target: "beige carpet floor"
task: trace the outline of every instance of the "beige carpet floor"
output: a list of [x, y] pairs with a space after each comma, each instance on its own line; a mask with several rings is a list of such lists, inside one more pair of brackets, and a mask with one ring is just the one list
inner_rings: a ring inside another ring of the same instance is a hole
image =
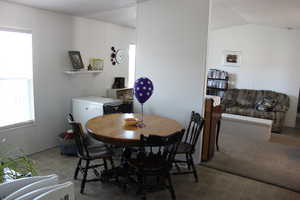
[[[176, 176], [172, 176], [173, 183], [177, 198], [177, 200], [300, 200], [300, 194], [280, 188], [241, 177], [200, 166], [197, 166], [199, 182], [195, 184], [193, 175]], [[79, 194], [82, 175], [79, 175], [79, 180], [73, 180], [73, 174], [78, 159], [75, 157], [61, 156], [58, 148], [53, 148], [33, 155], [30, 157], [34, 160], [34, 165], [37, 170], [39, 175], [47, 175], [55, 173], [59, 176], [60, 182], [71, 181], [75, 184], [75, 196], [76, 200], [140, 200], [141, 198], [137, 196], [135, 187], [130, 188], [125, 192], [120, 188], [113, 184], [97, 182], [90, 182], [86, 184], [85, 194]], [[147, 200], [171, 200], [169, 192], [165, 190], [147, 194]], [[90, 178], [95, 178], [94, 173], [89, 173]]]
[[287, 135], [272, 135], [272, 139], [268, 140], [263, 137], [259, 137], [257, 136], [266, 134], [265, 129], [258, 126], [234, 122], [222, 121], [222, 125], [220, 135], [220, 152], [216, 152], [214, 158], [210, 161], [204, 164], [204, 165], [254, 179], [291, 189], [292, 190], [300, 192], [300, 137], [294, 137]]

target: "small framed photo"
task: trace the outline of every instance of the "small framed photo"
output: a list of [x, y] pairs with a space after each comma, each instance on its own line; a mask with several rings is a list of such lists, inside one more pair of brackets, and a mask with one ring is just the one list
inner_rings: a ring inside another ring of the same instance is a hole
[[223, 66], [238, 67], [242, 66], [241, 65], [241, 52], [239, 51], [231, 51], [225, 50], [223, 53], [223, 59], [222, 57], [223, 61], [222, 62]]
[[84, 68], [84, 65], [82, 60], [81, 55], [79, 51], [69, 51], [69, 55], [72, 65], [74, 69], [75, 70], [79, 70]]

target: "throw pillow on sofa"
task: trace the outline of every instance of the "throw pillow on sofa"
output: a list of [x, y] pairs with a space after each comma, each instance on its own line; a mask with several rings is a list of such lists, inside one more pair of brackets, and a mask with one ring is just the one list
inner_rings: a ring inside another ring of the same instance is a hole
[[271, 97], [264, 97], [260, 99], [256, 104], [256, 110], [260, 111], [269, 112], [273, 111], [273, 110], [276, 105], [277, 101]]

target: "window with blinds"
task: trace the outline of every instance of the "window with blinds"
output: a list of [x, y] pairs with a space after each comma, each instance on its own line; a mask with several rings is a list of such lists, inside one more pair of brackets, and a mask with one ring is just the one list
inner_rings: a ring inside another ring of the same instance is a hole
[[0, 29], [0, 90], [1, 94], [0, 99], [0, 128], [12, 127], [33, 122], [35, 117], [34, 114], [33, 81], [33, 73], [32, 50], [32, 35], [31, 33], [13, 30], [8, 30]]

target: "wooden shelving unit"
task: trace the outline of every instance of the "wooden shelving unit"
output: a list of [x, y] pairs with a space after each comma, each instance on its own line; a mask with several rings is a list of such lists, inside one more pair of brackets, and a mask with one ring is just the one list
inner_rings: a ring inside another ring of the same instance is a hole
[[223, 76], [208, 77], [207, 82], [207, 95], [220, 96], [221, 98], [223, 97], [225, 92], [228, 88], [228, 84], [229, 80], [228, 73], [223, 71], [215, 70], [214, 74], [215, 73], [219, 74], [223, 73], [227, 73], [227, 76], [224, 78], [218, 78]]
[[227, 90], [227, 88], [223, 88], [211, 87], [206, 87], [209, 89], [215, 90], [219, 90], [223, 91]]

